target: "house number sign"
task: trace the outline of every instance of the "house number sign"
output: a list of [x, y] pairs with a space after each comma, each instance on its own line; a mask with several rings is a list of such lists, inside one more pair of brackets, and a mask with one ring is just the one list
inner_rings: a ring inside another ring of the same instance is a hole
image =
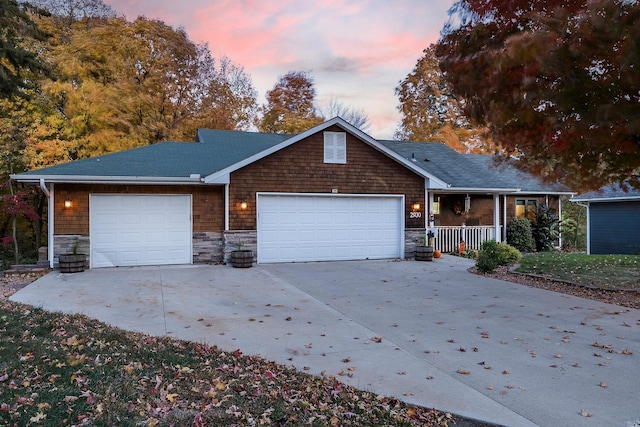
[[420, 218], [422, 217], [422, 213], [418, 211], [411, 211], [410, 214], [410, 218]]

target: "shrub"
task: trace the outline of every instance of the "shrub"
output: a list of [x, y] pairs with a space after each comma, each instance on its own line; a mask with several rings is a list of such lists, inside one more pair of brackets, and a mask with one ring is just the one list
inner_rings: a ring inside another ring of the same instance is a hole
[[498, 243], [493, 240], [483, 242], [477, 258], [476, 266], [480, 272], [485, 273], [491, 272], [497, 267], [501, 265], [506, 265], [516, 263], [520, 261], [521, 255], [519, 250], [505, 243]]
[[522, 252], [531, 252], [535, 250], [535, 242], [532, 233], [532, 228], [531, 221], [526, 218], [518, 218], [510, 223], [507, 230], [507, 243]]
[[535, 241], [536, 249], [538, 251], [550, 251], [554, 249], [554, 245], [559, 237], [559, 231], [560, 221], [554, 210], [550, 209], [547, 205], [543, 204], [538, 206], [536, 213], [536, 219], [532, 224], [532, 234]]

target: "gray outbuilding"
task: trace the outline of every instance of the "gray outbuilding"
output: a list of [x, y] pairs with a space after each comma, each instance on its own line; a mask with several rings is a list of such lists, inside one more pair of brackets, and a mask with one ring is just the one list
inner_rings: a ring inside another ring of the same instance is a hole
[[640, 188], [636, 188], [627, 183], [607, 186], [592, 192], [586, 193], [571, 199], [573, 201], [587, 206], [587, 253], [592, 254], [640, 254]]

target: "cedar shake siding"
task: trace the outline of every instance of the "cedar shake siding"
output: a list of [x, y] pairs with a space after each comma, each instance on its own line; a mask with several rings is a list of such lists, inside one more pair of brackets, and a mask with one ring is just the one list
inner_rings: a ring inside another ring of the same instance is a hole
[[[412, 203], [419, 203], [424, 211], [424, 179], [374, 148], [348, 133], [346, 137], [347, 163], [343, 164], [324, 164], [324, 139], [323, 132], [319, 132], [309, 137], [236, 171], [231, 174], [230, 197], [230, 230], [256, 230], [256, 192], [308, 193], [331, 193], [333, 189], [337, 189], [339, 194], [405, 194], [405, 229], [424, 228], [424, 215], [420, 218], [409, 218]], [[247, 210], [243, 211], [238, 208], [243, 201], [249, 202]], [[327, 131], [342, 132], [341, 128], [327, 128]]]

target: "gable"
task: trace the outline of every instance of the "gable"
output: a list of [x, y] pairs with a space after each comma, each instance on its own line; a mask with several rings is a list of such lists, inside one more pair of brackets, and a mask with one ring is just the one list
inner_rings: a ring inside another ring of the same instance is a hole
[[[417, 187], [424, 192], [424, 178], [350, 133], [344, 132], [339, 126], [334, 126], [318, 132], [247, 165], [231, 173], [231, 180], [235, 189], [240, 185], [250, 188], [257, 188], [261, 191], [298, 192], [330, 192], [335, 189], [340, 193], [378, 193], [382, 194], [397, 193], [405, 188]], [[325, 132], [344, 136], [345, 163], [326, 163]]]

